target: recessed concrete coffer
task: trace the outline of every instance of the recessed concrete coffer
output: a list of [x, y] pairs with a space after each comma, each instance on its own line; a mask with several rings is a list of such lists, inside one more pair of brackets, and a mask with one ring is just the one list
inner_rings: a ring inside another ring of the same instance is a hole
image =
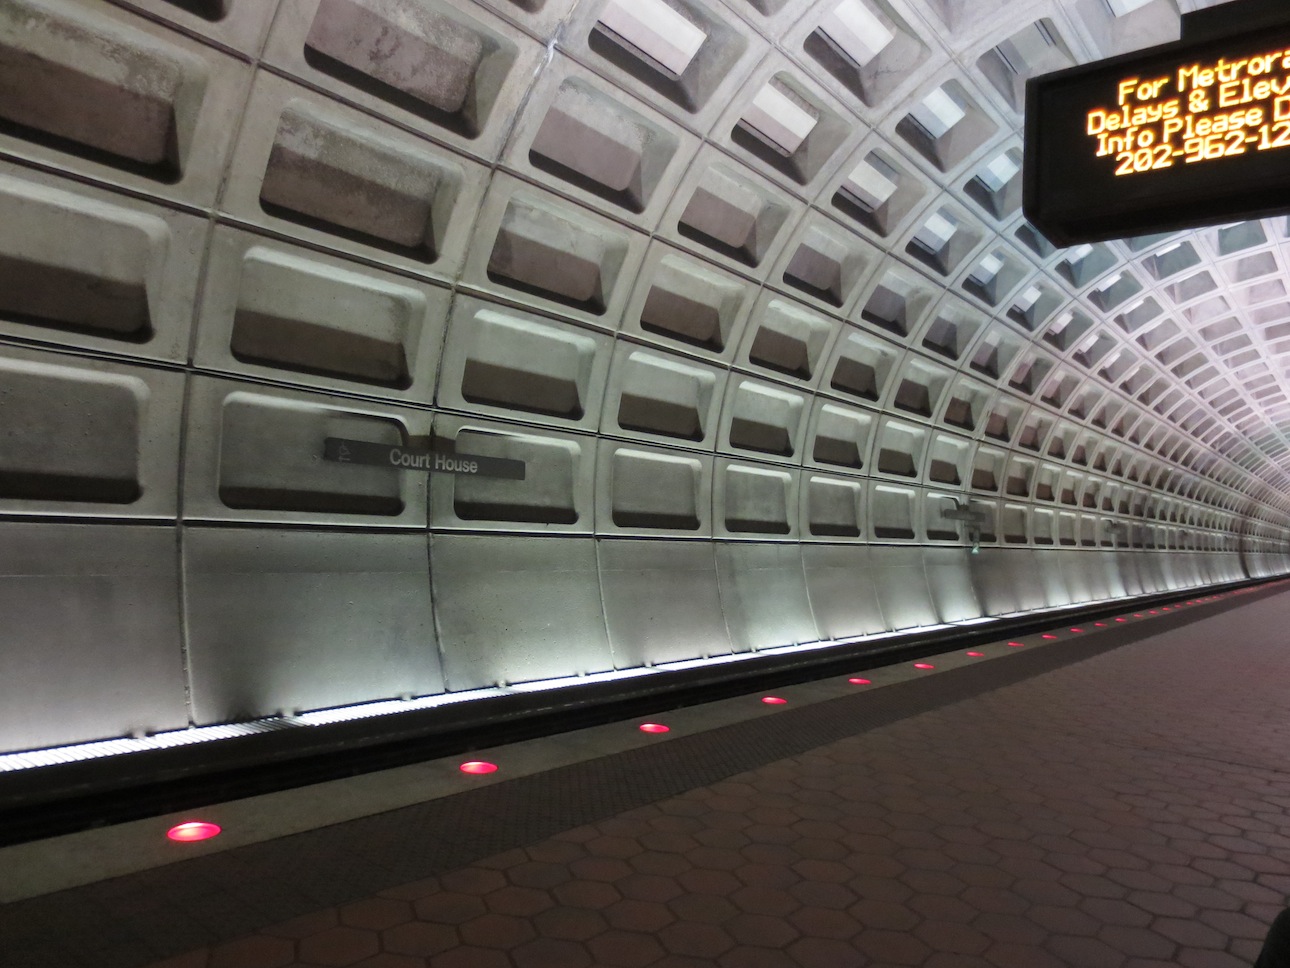
[[730, 464], [724, 471], [724, 524], [728, 532], [770, 535], [788, 535], [793, 529], [795, 521], [795, 483], [792, 475], [784, 471]]
[[678, 230], [682, 236], [746, 266], [757, 267], [763, 262], [789, 213], [787, 206], [720, 166], [714, 166], [704, 172], [679, 219]]
[[975, 65], [1007, 101], [1015, 112], [1024, 112], [1025, 82], [1029, 78], [1075, 65], [1074, 59], [1052, 20], [1043, 18], [1028, 25], [982, 55]]
[[153, 336], [153, 308], [172, 241], [170, 228], [162, 218], [0, 175], [0, 205], [5, 213], [0, 223], [0, 315], [17, 322], [131, 342], [145, 342]]
[[187, 11], [202, 19], [213, 23], [221, 21], [228, 15], [233, 0], [165, 0], [178, 8]]
[[941, 276], [950, 276], [977, 247], [982, 239], [982, 233], [966, 215], [947, 206], [942, 206], [927, 214], [911, 233], [903, 251]]
[[930, 92], [920, 101], [896, 125], [896, 132], [920, 154], [942, 172], [948, 172], [963, 162], [979, 147], [996, 133], [998, 127], [958, 81], [949, 80]]
[[593, 376], [603, 377], [608, 364], [609, 341], [590, 332], [502, 308], [473, 303], [458, 306], [445, 355], [445, 375], [439, 402], [454, 405], [466, 404], [578, 422], [600, 405], [599, 386], [593, 387]]
[[995, 400], [986, 419], [984, 431], [986, 436], [1001, 442], [1010, 442], [1019, 425], [1024, 408], [1020, 402], [1010, 398], [1000, 397]]
[[808, 485], [808, 506], [809, 530], [812, 536], [839, 538], [860, 538], [863, 534], [865, 523], [862, 517], [864, 486], [862, 482], [839, 479], [811, 476]]
[[804, 398], [797, 394], [744, 380], [734, 388], [732, 398], [728, 404], [728, 443], [731, 448], [790, 458], [794, 456], [798, 448], [805, 408]]
[[950, 379], [950, 371], [939, 368], [911, 355], [901, 371], [891, 402], [895, 408], [929, 419], [939, 411], [940, 403]]
[[1056, 291], [1044, 285], [1034, 284], [1024, 289], [1015, 296], [1012, 304], [1007, 311], [1007, 317], [1029, 332], [1036, 332], [1054, 312], [1065, 298]]
[[475, 138], [486, 125], [517, 54], [515, 45], [447, 4], [433, 0], [321, 0], [305, 41], [304, 56], [310, 66], [463, 136]]
[[822, 404], [815, 419], [812, 459], [818, 463], [858, 470], [863, 469], [867, 461], [874, 418], [871, 414], [830, 404]]
[[130, 505], [142, 496], [140, 459], [141, 431], [149, 398], [148, 386], [136, 378], [26, 360], [0, 358], [0, 427], [4, 427], [0, 459], [0, 501], [28, 501]]
[[991, 307], [999, 306], [1006, 294], [1019, 284], [1030, 270], [1016, 259], [1008, 250], [999, 248], [983, 254], [968, 271], [960, 283], [963, 290]]
[[873, 537], [880, 540], [911, 540], [917, 536], [914, 529], [916, 492], [912, 489], [880, 485], [873, 485], [871, 501], [871, 513]]
[[233, 509], [310, 512], [343, 515], [399, 516], [404, 510], [399, 471], [383, 467], [320, 463], [318, 455], [325, 437], [357, 439], [394, 447], [407, 446], [403, 429], [396, 420], [355, 414], [236, 390], [223, 400], [217, 487], [222, 504]]
[[877, 402], [884, 392], [896, 358], [895, 350], [884, 343], [867, 337], [858, 331], [850, 329], [839, 342], [829, 386], [833, 389], [869, 402]]
[[984, 333], [974, 349], [969, 362], [970, 367], [978, 372], [995, 379], [1005, 372], [1021, 348], [1020, 341], [1008, 334], [1000, 325]]
[[695, 457], [623, 448], [613, 454], [611, 468], [612, 480], [611, 513], [613, 525], [619, 528], [654, 530], [699, 531], [706, 517], [701, 508], [701, 498], [705, 496], [703, 463]]
[[461, 170], [441, 156], [391, 140], [371, 129], [355, 125], [311, 103], [293, 99], [281, 114], [260, 192], [260, 204], [268, 214], [425, 263], [437, 260], [462, 180]]
[[924, 313], [933, 300], [933, 294], [924, 281], [903, 270], [892, 268], [885, 271], [872, 288], [862, 306], [860, 316], [863, 321], [903, 339], [919, 325]]
[[874, 260], [853, 236], [819, 219], [804, 231], [783, 270], [782, 276], [784, 284], [826, 304], [834, 309], [840, 309], [848, 303], [858, 284]]
[[982, 446], [977, 449], [973, 462], [971, 489], [998, 493], [1004, 478], [1003, 468], [1007, 458], [1007, 453]]
[[426, 297], [417, 290], [374, 277], [339, 270], [267, 248], [255, 247], [244, 253], [239, 290], [229, 346], [235, 359], [283, 369], [332, 376], [363, 383], [403, 390], [411, 384], [411, 363], [427, 311]]
[[749, 363], [798, 379], [810, 381], [817, 375], [822, 357], [837, 325], [829, 319], [782, 299], [774, 299], [765, 305], [750, 327], [751, 335], [747, 353]]
[[161, 182], [176, 182], [182, 175], [205, 88], [207, 68], [198, 58], [84, 9], [68, 10], [42, 0], [7, 0], [0, 8], [0, 118], [12, 125], [26, 138]]
[[809, 184], [838, 149], [849, 133], [850, 125], [791, 73], [779, 72], [767, 79], [744, 110], [731, 133], [732, 142], [771, 168], [801, 185]]
[[1001, 527], [1004, 544], [1026, 544], [1028, 540], [1028, 518], [1029, 510], [1025, 506], [1013, 504], [1004, 504], [1001, 511]]
[[640, 327], [647, 332], [720, 353], [726, 349], [745, 296], [744, 289], [729, 278], [710, 271], [698, 264], [678, 257], [665, 256], [658, 264], [640, 314]]
[[[462, 522], [492, 521], [547, 525], [572, 525], [580, 521], [576, 500], [582, 445], [576, 442], [524, 434], [464, 429], [456, 435], [455, 448], [460, 453], [522, 461], [525, 465], [525, 479], [518, 481], [463, 475], [454, 476], [451, 481], [454, 515]], [[435, 481], [431, 486], [448, 486], [448, 481]]]
[[840, 181], [831, 201], [834, 207], [871, 232], [884, 238], [894, 233], [906, 217], [923, 198], [927, 191], [919, 179], [885, 152], [873, 149], [851, 168]]
[[955, 362], [961, 359], [987, 321], [975, 311], [954, 303], [943, 302], [923, 330], [922, 347]]
[[566, 209], [558, 209], [544, 200], [517, 194], [510, 199], [493, 244], [487, 267], [488, 278], [496, 283], [539, 296], [594, 315], [604, 315], [609, 304], [628, 248], [625, 238]]
[[533, 139], [528, 155], [531, 165], [636, 214], [643, 212], [650, 203], [679, 145], [674, 135], [587, 84], [571, 77], [562, 84]]
[[849, 91], [870, 107], [876, 107], [913, 74], [925, 61], [927, 49], [917, 38], [916, 33], [881, 0], [835, 0], [823, 8], [819, 25], [804, 41], [804, 51]]
[[963, 187], [963, 192], [989, 214], [998, 220], [1006, 220], [1020, 207], [1022, 190], [1022, 152], [1020, 148], [1012, 148], [995, 155], [979, 165], [971, 178]]
[[717, 374], [713, 371], [642, 351], [626, 351], [619, 357], [617, 380], [619, 392], [616, 421], [619, 428], [693, 442], [703, 442], [713, 432], [710, 423], [717, 386]]
[[748, 47], [743, 35], [700, 4], [685, 0], [605, 0], [586, 39], [591, 52], [689, 114], [701, 111]]
[[969, 445], [967, 440], [942, 434], [936, 434], [932, 441], [927, 476], [929, 481], [939, 484], [956, 486], [961, 485], [967, 472]]
[[949, 391], [942, 421], [947, 425], [970, 432], [975, 430], [982, 419], [991, 393], [985, 386], [965, 378], [959, 378]]
[[928, 431], [922, 427], [885, 420], [880, 434], [877, 470], [882, 474], [915, 479], [920, 476], [928, 441]]

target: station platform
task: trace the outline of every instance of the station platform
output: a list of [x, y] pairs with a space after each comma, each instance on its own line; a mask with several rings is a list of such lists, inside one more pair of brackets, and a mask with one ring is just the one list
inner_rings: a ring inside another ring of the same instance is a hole
[[[355, 966], [366, 968], [1058, 968], [1250, 968], [1270, 922], [1290, 901], [1290, 582], [1280, 582], [995, 643], [909, 663], [663, 713], [651, 720], [668, 731], [641, 732], [639, 719], [471, 754], [496, 772], [463, 774], [458, 761], [429, 763], [0, 850], [0, 961], [8, 968], [280, 968]], [[170, 843], [164, 832], [182, 818], [222, 825], [221, 836], [201, 843]]]

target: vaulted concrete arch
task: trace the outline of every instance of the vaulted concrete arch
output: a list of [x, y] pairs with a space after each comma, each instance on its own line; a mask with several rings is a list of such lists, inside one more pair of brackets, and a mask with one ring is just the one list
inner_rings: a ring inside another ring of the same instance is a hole
[[[772, 649], [867, 637], [1280, 574], [1290, 569], [1287, 223], [1283, 218], [1057, 250], [1020, 213], [1021, 97], [1027, 76], [1176, 38], [1187, 0], [499, 0], [8, 0], [0, 11], [0, 604], [6, 673], [0, 680], [0, 750], [9, 752], [407, 699], [496, 695], [517, 683], [645, 674]], [[324, 461], [327, 437], [525, 462], [523, 481]]]

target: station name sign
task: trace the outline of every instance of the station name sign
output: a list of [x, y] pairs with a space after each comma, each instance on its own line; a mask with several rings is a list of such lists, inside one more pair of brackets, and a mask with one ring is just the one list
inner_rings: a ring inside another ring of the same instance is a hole
[[1032, 79], [1027, 85], [1023, 206], [1028, 220], [1055, 244], [1064, 245], [1135, 236], [1262, 217], [1290, 210], [1290, 26], [1199, 43], [1185, 41]]
[[420, 450], [341, 438], [326, 438], [324, 446], [324, 460], [335, 462], [469, 476], [475, 476], [524, 481], [526, 466], [523, 461], [469, 454], [459, 454], [449, 447]]

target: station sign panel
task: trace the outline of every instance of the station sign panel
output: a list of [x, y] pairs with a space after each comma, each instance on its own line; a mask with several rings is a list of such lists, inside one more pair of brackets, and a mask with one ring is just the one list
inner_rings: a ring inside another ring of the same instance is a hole
[[398, 470], [417, 470], [426, 472], [516, 480], [525, 480], [527, 466], [523, 461], [479, 455], [456, 453], [452, 447], [443, 445], [427, 450], [395, 446], [341, 438], [327, 438], [324, 442], [324, 459], [331, 462], [383, 467]]
[[1034, 78], [1027, 84], [1023, 208], [1027, 219], [1053, 243], [1061, 246], [1247, 220], [1290, 212], [1290, 25], [1213, 39], [1183, 41]]

